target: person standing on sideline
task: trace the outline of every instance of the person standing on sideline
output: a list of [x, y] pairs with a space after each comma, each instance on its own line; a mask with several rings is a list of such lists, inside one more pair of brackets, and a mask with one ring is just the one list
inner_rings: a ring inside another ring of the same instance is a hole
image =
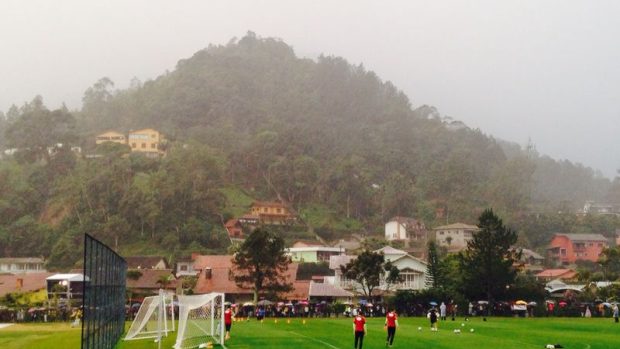
[[442, 302], [440, 306], [440, 312], [441, 320], [444, 321], [446, 320], [446, 306], [444, 302]]
[[387, 333], [386, 346], [392, 346], [396, 330], [398, 326], [397, 314], [396, 313], [394, 308], [392, 308], [386, 315], [385, 326], [387, 330]]
[[[355, 316], [353, 320], [354, 340], [354, 349], [362, 349], [363, 341], [364, 337], [366, 333], [366, 319], [358, 309], [358, 315]], [[359, 347], [358, 345], [359, 342]]]
[[617, 324], [619, 321], [619, 309], [618, 304], [614, 304], [613, 309], [612, 307], [614, 320]]
[[430, 321], [431, 327], [431, 331], [437, 331], [437, 320], [438, 318], [437, 313], [435, 307], [431, 308], [428, 314], [427, 313], [427, 317]]
[[227, 305], [225, 310], [224, 313], [225, 336], [225, 340], [229, 340], [230, 338], [230, 332], [234, 315], [231, 309], [230, 305]]

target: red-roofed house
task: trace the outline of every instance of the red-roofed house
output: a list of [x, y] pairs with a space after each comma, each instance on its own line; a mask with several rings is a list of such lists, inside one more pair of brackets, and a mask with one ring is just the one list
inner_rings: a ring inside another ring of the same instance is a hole
[[225, 224], [225, 229], [227, 230], [228, 236], [232, 239], [242, 239], [244, 236], [242, 224], [240, 223], [238, 219], [229, 219]]
[[609, 246], [607, 238], [600, 234], [566, 234], [556, 233], [553, 237], [547, 249], [547, 254], [551, 261], [558, 265], [565, 265], [573, 263], [577, 260], [587, 260], [596, 262], [603, 249]]
[[547, 282], [553, 280], [557, 279], [568, 280], [574, 279], [578, 273], [571, 269], [547, 269], [535, 275], [538, 280]]
[[[176, 289], [177, 285], [177, 281], [171, 269], [132, 269], [127, 272], [126, 288], [135, 294], [150, 295], [157, 294], [159, 289], [161, 288], [172, 291]], [[165, 277], [168, 280], [166, 285], [162, 282]]]
[[47, 278], [55, 274], [45, 272], [43, 273], [11, 274], [0, 274], [0, 297], [2, 297], [9, 293], [21, 293], [37, 291], [46, 288], [47, 284]]
[[[194, 257], [194, 262], [193, 269], [199, 272], [197, 282], [193, 292], [199, 294], [203, 294], [213, 292], [221, 292], [226, 294], [226, 299], [232, 302], [244, 302], [253, 300], [253, 294], [252, 290], [239, 287], [235, 282], [232, 255], [198, 255]], [[291, 300], [308, 299], [309, 281], [296, 281], [298, 264], [291, 262], [286, 273], [286, 278], [288, 282], [293, 283], [293, 291], [282, 295], [281, 298]]]

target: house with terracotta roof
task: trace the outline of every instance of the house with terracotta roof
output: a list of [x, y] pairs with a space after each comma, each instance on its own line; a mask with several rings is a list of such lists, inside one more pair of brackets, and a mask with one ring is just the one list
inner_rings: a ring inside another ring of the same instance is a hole
[[168, 264], [165, 258], [161, 256], [128, 256], [123, 258], [127, 261], [127, 269], [169, 269]]
[[224, 225], [225, 228], [230, 239], [243, 239], [244, 237], [243, 227], [241, 223], [238, 219], [229, 219]]
[[467, 243], [473, 239], [473, 235], [480, 229], [476, 226], [463, 223], [455, 223], [453, 224], [445, 225], [433, 228], [434, 234], [434, 238], [438, 246], [446, 247], [449, 252], [457, 252], [467, 248]]
[[[193, 291], [198, 294], [203, 294], [213, 292], [220, 292], [225, 293], [227, 300], [239, 303], [253, 300], [253, 291], [249, 288], [242, 288], [237, 285], [234, 279], [235, 273], [232, 255], [195, 255], [193, 267], [198, 274], [198, 279], [195, 287]], [[288, 283], [292, 284], [293, 290], [285, 294], [279, 295], [281, 300], [308, 300], [309, 280], [302, 281], [296, 279], [298, 267], [298, 263], [290, 263], [288, 269], [284, 275]]]
[[54, 273], [42, 272], [34, 273], [16, 274], [7, 273], [5, 274], [0, 274], [0, 298], [10, 293], [21, 293], [34, 292], [40, 290], [45, 289], [47, 285], [46, 279]]
[[173, 274], [171, 269], [132, 269], [127, 271], [126, 286], [127, 290], [131, 291], [135, 295], [140, 295], [149, 296], [158, 294], [158, 289], [163, 289], [173, 293], [177, 286], [177, 279]]
[[571, 269], [547, 269], [535, 275], [536, 278], [541, 281], [548, 282], [552, 280], [572, 280], [576, 278], [578, 274], [577, 272]]
[[603, 249], [610, 247], [607, 238], [600, 234], [571, 234], [555, 233], [547, 249], [547, 257], [556, 265], [567, 265], [573, 263], [578, 260], [588, 260], [593, 262], [597, 261]]
[[286, 254], [290, 256], [293, 262], [306, 263], [310, 263], [329, 262], [331, 256], [342, 254], [345, 253], [343, 249], [338, 247], [316, 246], [308, 246], [306, 247], [292, 247], [286, 249]]

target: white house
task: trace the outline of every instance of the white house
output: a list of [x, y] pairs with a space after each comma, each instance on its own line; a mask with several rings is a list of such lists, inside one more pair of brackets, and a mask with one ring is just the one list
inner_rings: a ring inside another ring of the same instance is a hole
[[46, 272], [45, 267], [45, 263], [43, 259], [36, 257], [26, 257], [22, 258], [0, 258], [0, 273], [11, 273], [15, 274], [32, 273], [37, 273]]
[[[427, 263], [401, 250], [387, 246], [375, 251], [384, 254], [385, 261], [391, 261], [393, 265], [397, 267], [403, 280], [402, 282], [394, 285], [389, 285], [389, 291], [400, 290], [421, 290], [426, 288], [425, 282], [426, 278]], [[360, 293], [361, 289], [357, 283], [344, 277], [340, 267], [345, 265], [356, 258], [356, 256], [346, 255], [339, 255], [330, 257], [330, 269], [335, 270], [334, 284], [345, 289]], [[379, 291], [388, 291], [388, 284], [383, 280], [378, 288]]]
[[416, 241], [426, 241], [426, 229], [423, 222], [409, 217], [401, 217], [397, 216], [389, 220], [385, 225], [385, 239], [389, 241], [397, 240]]
[[462, 250], [467, 247], [467, 242], [473, 240], [473, 234], [479, 230], [478, 226], [461, 223], [456, 223], [448, 225], [440, 226], [433, 229], [436, 243], [440, 246], [447, 247], [448, 251], [454, 252]]

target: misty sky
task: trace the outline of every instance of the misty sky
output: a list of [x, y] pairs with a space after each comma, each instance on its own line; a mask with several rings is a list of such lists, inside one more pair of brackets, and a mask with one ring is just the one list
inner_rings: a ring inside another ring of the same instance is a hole
[[1, 0], [0, 5], [0, 110], [6, 112], [11, 104], [21, 105], [39, 93], [49, 108], [58, 108], [63, 101], [71, 108], [80, 108], [83, 92], [102, 76], [110, 77], [118, 88], [125, 88], [134, 76], [143, 81], [174, 69], [176, 62], [213, 43], [224, 44], [234, 37], [242, 37], [249, 29], [264, 37], [278, 37], [293, 47], [298, 56], [336, 55], [374, 71], [384, 80], [390, 80], [410, 97], [414, 107], [424, 104], [436, 106], [441, 114], [457, 119], [488, 134], [524, 145], [530, 138], [541, 154], [580, 163], [600, 170], [611, 179], [620, 167], [620, 1], [523, 0], [519, 1], [359, 1], [208, 1], [112, 0], [100, 1], [70, 0]]

